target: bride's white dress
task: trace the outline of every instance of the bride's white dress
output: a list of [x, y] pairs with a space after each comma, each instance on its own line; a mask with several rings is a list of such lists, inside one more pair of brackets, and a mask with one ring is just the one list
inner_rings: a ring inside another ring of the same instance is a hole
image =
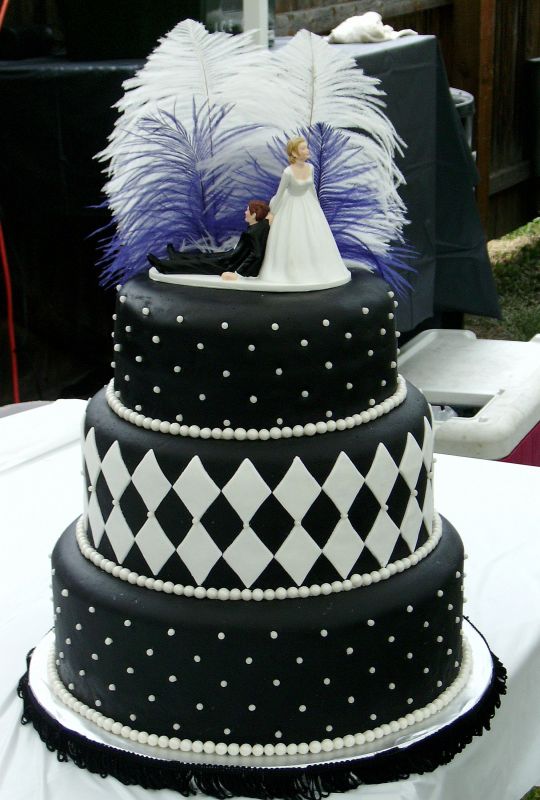
[[284, 170], [277, 193], [270, 201], [270, 208], [274, 216], [270, 229], [264, 259], [258, 276], [260, 280], [281, 284], [338, 285], [350, 280], [350, 273], [343, 262], [329, 226], [318, 200], [313, 181], [313, 166], [309, 165], [309, 176], [303, 181], [295, 177], [290, 166]]

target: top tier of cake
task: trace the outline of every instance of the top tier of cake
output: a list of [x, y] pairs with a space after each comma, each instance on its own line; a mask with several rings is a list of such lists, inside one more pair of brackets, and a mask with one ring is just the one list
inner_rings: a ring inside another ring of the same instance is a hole
[[286, 293], [227, 291], [184, 286], [166, 286], [156, 283], [146, 276], [138, 276], [119, 290], [114, 336], [115, 390], [122, 404], [153, 419], [206, 427], [263, 428], [301, 425], [348, 417], [377, 405], [393, 395], [397, 388], [396, 349], [393, 294], [384, 282], [363, 271], [356, 271], [347, 285], [319, 292]]

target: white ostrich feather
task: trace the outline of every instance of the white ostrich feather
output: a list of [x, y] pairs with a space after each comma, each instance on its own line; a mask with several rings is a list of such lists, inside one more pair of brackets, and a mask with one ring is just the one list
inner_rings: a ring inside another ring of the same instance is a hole
[[262, 59], [269, 59], [268, 51], [253, 43], [253, 34], [247, 33], [235, 36], [221, 32], [209, 34], [202, 24], [189, 19], [181, 22], [161, 40], [140, 70], [123, 84], [125, 94], [116, 105], [120, 113], [106, 148], [97, 156], [100, 160], [109, 161], [108, 174], [114, 173], [117, 158], [122, 157], [124, 140], [127, 134], [136, 130], [138, 119], [164, 111], [172, 113], [185, 124], [189, 124], [192, 117], [193, 101], [199, 108], [206, 102], [209, 107], [234, 103], [235, 99], [228, 89], [230, 79], [240, 74], [249, 75], [250, 70], [258, 67]]

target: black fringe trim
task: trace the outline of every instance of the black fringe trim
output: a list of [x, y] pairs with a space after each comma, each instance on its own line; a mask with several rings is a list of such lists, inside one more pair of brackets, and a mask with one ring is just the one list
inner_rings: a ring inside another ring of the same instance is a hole
[[473, 738], [490, 729], [490, 722], [500, 704], [501, 696], [506, 693], [506, 670], [497, 657], [491, 652], [493, 664], [492, 680], [477, 705], [454, 722], [429, 736], [402, 749], [395, 748], [368, 758], [293, 768], [265, 768], [184, 763], [151, 758], [117, 749], [91, 741], [63, 727], [39, 705], [29, 685], [27, 672], [19, 681], [18, 692], [24, 703], [22, 724], [31, 722], [48, 749], [56, 752], [59, 761], [72, 761], [78, 766], [103, 777], [112, 776], [125, 785], [139, 785], [146, 789], [171, 789], [186, 797], [199, 792], [220, 799], [239, 796], [257, 798], [261, 800], [320, 800], [335, 792], [345, 792], [366, 784], [383, 783], [407, 778], [412, 774], [423, 774], [450, 762]]

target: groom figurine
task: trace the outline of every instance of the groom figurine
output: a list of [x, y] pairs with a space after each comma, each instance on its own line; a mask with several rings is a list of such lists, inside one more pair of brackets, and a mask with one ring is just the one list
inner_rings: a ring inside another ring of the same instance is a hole
[[147, 256], [149, 263], [162, 273], [181, 273], [215, 275], [221, 275], [224, 280], [235, 280], [238, 274], [245, 277], [257, 277], [264, 258], [270, 223], [270, 208], [266, 202], [259, 200], [250, 200], [245, 211], [245, 219], [247, 226], [234, 249], [229, 251], [209, 253], [197, 251], [177, 251], [171, 244], [167, 245], [168, 258], [161, 259], [151, 253]]

